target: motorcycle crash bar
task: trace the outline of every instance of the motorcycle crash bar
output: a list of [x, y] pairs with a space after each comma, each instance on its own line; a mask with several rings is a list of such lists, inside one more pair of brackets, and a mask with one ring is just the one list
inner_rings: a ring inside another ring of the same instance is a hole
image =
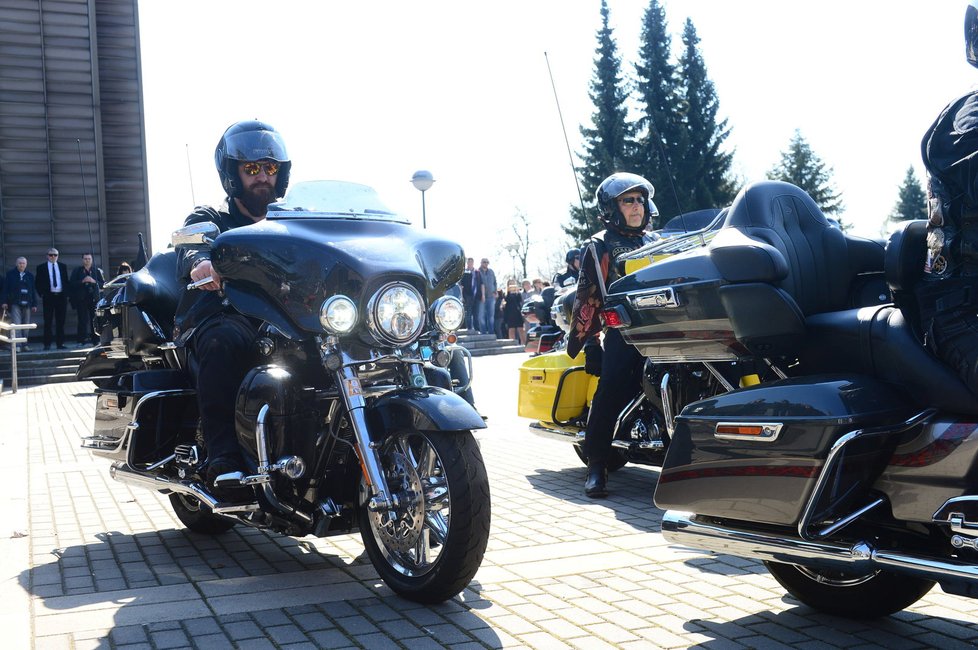
[[671, 544], [715, 553], [766, 561], [831, 570], [840, 570], [864, 574], [874, 570], [881, 570], [938, 581], [978, 581], [978, 565], [921, 555], [879, 549], [867, 540], [848, 544], [825, 541], [809, 541], [764, 531], [750, 530], [714, 523], [690, 512], [666, 511], [662, 519], [661, 528], [664, 539]]

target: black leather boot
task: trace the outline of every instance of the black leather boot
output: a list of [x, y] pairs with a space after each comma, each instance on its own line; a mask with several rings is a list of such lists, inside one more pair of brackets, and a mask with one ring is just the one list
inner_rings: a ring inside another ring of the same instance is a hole
[[589, 463], [586, 481], [584, 491], [586, 496], [590, 498], [604, 498], [608, 496], [607, 483], [607, 469], [604, 463]]

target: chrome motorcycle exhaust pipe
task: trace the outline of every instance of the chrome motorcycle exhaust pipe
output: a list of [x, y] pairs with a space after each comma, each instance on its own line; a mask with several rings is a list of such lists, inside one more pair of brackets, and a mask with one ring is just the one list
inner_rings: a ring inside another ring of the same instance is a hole
[[824, 541], [808, 541], [797, 538], [780, 536], [770, 533], [719, 525], [701, 520], [692, 512], [666, 511], [663, 516], [661, 527], [663, 536], [669, 543], [696, 549], [765, 561], [863, 573], [873, 570], [882, 570], [939, 581], [950, 580], [978, 580], [978, 566], [949, 560], [876, 549], [870, 543], [863, 541], [848, 545]]
[[134, 469], [122, 462], [115, 462], [110, 467], [110, 476], [115, 480], [125, 483], [158, 491], [166, 490], [172, 492], [195, 498], [216, 514], [225, 514], [245, 512], [257, 509], [257, 504], [236, 504], [222, 507], [219, 501], [209, 493], [198, 482], [186, 480], [175, 480]]

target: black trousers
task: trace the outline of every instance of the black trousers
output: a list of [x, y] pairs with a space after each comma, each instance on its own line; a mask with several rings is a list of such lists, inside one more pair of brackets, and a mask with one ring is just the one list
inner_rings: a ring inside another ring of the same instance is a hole
[[65, 326], [67, 307], [67, 295], [62, 292], [58, 294], [46, 294], [42, 296], [44, 327], [43, 341], [45, 348], [49, 348], [53, 339], [59, 347], [65, 344]]
[[636, 396], [641, 385], [641, 374], [644, 363], [644, 359], [635, 348], [624, 341], [619, 331], [615, 329], [607, 329], [604, 339], [601, 373], [591, 407], [585, 432], [584, 451], [590, 463], [603, 464], [607, 462], [611, 449], [614, 425], [619, 415], [627, 404]]
[[238, 314], [217, 314], [209, 319], [194, 332], [190, 344], [190, 369], [195, 378], [201, 425], [209, 460], [220, 456], [240, 458], [234, 421], [236, 396], [242, 381], [247, 374], [259, 362], [255, 342], [258, 330], [247, 318]]
[[932, 330], [938, 355], [947, 365], [951, 367], [974, 393], [978, 393], [978, 318], [973, 309], [940, 313], [933, 318]]
[[95, 309], [96, 303], [93, 301], [83, 301], [83, 304], [79, 304], [76, 310], [77, 316], [77, 343], [98, 343], [99, 339], [94, 332], [94, 327]]

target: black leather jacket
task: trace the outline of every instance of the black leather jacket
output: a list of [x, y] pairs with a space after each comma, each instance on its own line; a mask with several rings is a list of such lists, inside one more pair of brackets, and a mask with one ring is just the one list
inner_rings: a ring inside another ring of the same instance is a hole
[[[191, 337], [194, 330], [210, 317], [228, 308], [222, 292], [183, 289], [176, 311], [175, 320], [174, 339], [181, 343]], [[218, 208], [207, 206], [198, 207], [185, 221], [184, 226], [199, 223], [214, 222], [222, 232], [254, 223], [252, 219], [241, 212], [233, 201], [227, 201]], [[176, 272], [178, 281], [185, 285], [191, 282], [190, 273], [194, 266], [201, 261], [209, 259], [210, 251], [176, 247], [177, 263]]]

